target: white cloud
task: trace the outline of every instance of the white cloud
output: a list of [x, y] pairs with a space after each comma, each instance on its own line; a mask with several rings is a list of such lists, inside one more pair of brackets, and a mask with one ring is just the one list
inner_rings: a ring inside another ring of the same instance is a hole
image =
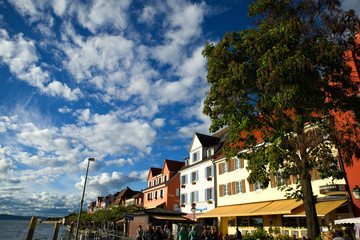
[[[103, 173], [97, 176], [92, 176], [88, 177], [87, 184], [87, 188], [90, 195], [94, 199], [99, 196], [104, 196], [114, 192], [111, 191], [122, 189], [124, 188], [133, 182], [141, 181], [143, 179], [142, 172], [131, 173], [131, 176], [118, 172], [114, 172], [110, 173]], [[81, 177], [81, 182], [74, 184], [79, 190], [83, 188], [84, 184], [85, 177]]]
[[72, 109], [68, 108], [69, 107], [65, 106], [61, 108], [58, 108], [58, 112], [63, 113], [68, 113], [72, 112]]
[[154, 119], [153, 123], [154, 127], [159, 127], [157, 128], [164, 126], [165, 122], [165, 118], [157, 118], [155, 119]]
[[116, 29], [121, 30], [125, 29], [127, 25], [127, 20], [128, 18], [127, 13], [131, 2], [128, 0], [117, 1], [115, 0], [94, 0], [91, 6], [80, 4], [76, 4], [74, 3], [71, 7], [72, 9], [77, 15], [78, 20], [81, 25], [89, 30], [94, 33], [98, 30], [103, 28], [107, 26], [110, 26]]
[[108, 166], [113, 164], [118, 166], [121, 167], [126, 164], [128, 164], [132, 166], [134, 165], [134, 164], [133, 160], [129, 158], [125, 159], [121, 158], [121, 159], [107, 161], [104, 163]]
[[61, 96], [69, 100], [77, 100], [81, 93], [78, 88], [71, 90], [68, 86], [57, 81], [51, 81], [49, 72], [45, 71], [40, 67], [35, 64], [39, 61], [34, 41], [24, 39], [22, 34], [18, 34], [11, 39], [5, 29], [0, 29], [0, 56], [3, 62], [7, 64], [11, 72], [18, 78], [26, 82], [30, 85], [39, 89], [44, 93], [53, 96]]
[[57, 16], [62, 16], [66, 9], [67, 5], [67, 0], [52, 0], [52, 2], [51, 2], [54, 12]]

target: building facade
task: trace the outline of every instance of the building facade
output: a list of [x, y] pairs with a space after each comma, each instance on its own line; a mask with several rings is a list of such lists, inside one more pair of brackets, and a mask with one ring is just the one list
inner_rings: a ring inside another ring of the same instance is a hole
[[180, 211], [180, 205], [179, 207], [180, 199], [180, 179], [179, 170], [184, 166], [184, 162], [165, 159], [164, 163], [162, 168], [150, 168], [148, 176], [148, 186], [142, 191], [144, 195], [144, 208], [162, 208], [175, 211]]

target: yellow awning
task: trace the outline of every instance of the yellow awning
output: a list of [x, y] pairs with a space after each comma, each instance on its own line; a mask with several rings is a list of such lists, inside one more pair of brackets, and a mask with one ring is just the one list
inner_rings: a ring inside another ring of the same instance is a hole
[[252, 203], [246, 204], [242, 204], [218, 207], [203, 214], [197, 217], [198, 218], [207, 218], [220, 217], [241, 216], [248, 216], [252, 215], [253, 212], [271, 203], [273, 201], [268, 201], [264, 202]]
[[153, 217], [159, 220], [168, 220], [183, 221], [190, 221], [188, 220], [192, 221], [192, 220], [185, 218], [181, 216], [172, 216], [156, 215], [150, 215]]
[[251, 213], [251, 215], [274, 215], [287, 214], [291, 214], [293, 210], [302, 205], [304, 201], [298, 201], [295, 199], [288, 199], [284, 200], [281, 200], [273, 201], [269, 204]]
[[[330, 212], [334, 210], [346, 202], [348, 201], [346, 200], [335, 200], [337, 201], [333, 201], [319, 202], [315, 204], [317, 216], [324, 216]], [[296, 211], [290, 216], [296, 217], [305, 216], [306, 216], [306, 214], [304, 209], [303, 207]]]
[[165, 201], [161, 201], [163, 202], [159, 202], [152, 205], [145, 205], [143, 206], [147, 209], [152, 209], [157, 207], [165, 203]]

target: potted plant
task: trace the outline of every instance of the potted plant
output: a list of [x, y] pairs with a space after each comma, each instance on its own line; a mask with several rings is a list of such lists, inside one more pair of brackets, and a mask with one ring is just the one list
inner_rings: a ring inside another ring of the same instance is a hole
[[207, 176], [207, 181], [211, 181], [212, 179], [212, 177], [210, 175], [208, 178]]
[[196, 181], [194, 181], [193, 180], [192, 185], [195, 185], [196, 183]]
[[185, 188], [185, 184], [183, 184], [182, 183], [181, 188]]
[[196, 203], [192, 203], [191, 206], [192, 208], [196, 208]]
[[210, 200], [207, 201], [208, 204], [212, 204], [212, 201]]
[[185, 204], [183, 203], [179, 206], [184, 207], [185, 207]]

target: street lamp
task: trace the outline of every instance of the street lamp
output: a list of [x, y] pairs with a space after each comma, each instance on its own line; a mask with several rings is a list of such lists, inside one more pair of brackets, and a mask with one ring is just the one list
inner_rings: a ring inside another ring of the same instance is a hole
[[82, 214], [82, 209], [84, 198], [86, 184], [88, 173], [89, 165], [91, 161], [95, 161], [95, 159], [93, 158], [88, 158], [88, 162], [86, 174], [85, 179], [83, 191], [82, 196], [80, 207], [80, 210], [78, 219], [76, 232], [75, 239], [76, 240], [78, 239], [78, 235], [80, 224], [81, 212]]
[[356, 200], [360, 200], [360, 189], [357, 184], [353, 189], [352, 191], [353, 195]]

